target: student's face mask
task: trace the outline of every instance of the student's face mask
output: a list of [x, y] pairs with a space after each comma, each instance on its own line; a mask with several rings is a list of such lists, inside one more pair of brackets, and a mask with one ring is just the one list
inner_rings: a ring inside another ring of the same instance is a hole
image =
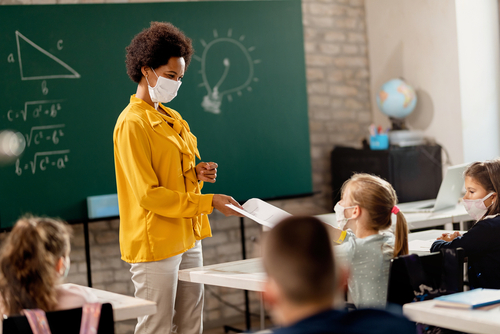
[[476, 220], [476, 221], [481, 219], [486, 213], [489, 207], [485, 207], [487, 206], [483, 202], [494, 194], [494, 192], [492, 192], [488, 194], [488, 195], [481, 199], [470, 200], [468, 199], [463, 199], [463, 204], [466, 210], [471, 217]]
[[179, 88], [182, 82], [168, 79], [162, 76], [158, 76], [154, 70], [153, 71], [157, 78], [157, 82], [155, 87], [151, 87], [146, 76], [146, 79], [148, 84], [148, 88], [151, 100], [155, 103], [165, 103], [169, 102], [175, 98], [177, 94]]
[[64, 272], [61, 275], [62, 278], [66, 278], [68, 275], [70, 268], [70, 260], [69, 256], [65, 256], [64, 259], [64, 264], [63, 264], [65, 268]]
[[345, 226], [350, 219], [353, 219], [351, 218], [346, 218], [344, 214], [345, 209], [353, 208], [356, 206], [344, 207], [338, 203], [341, 203], [339, 202], [335, 205], [334, 210], [336, 215], [336, 219], [338, 224], [338, 227], [342, 230], [344, 230]]

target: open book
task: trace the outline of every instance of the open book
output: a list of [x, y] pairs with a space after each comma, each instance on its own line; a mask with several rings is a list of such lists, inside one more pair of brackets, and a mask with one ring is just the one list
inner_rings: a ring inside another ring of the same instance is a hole
[[264, 226], [272, 228], [278, 223], [291, 215], [287, 212], [257, 198], [252, 198], [243, 204], [242, 207], [246, 210], [242, 210], [235, 206], [231, 204], [225, 204], [233, 210], [238, 212], [260, 224]]

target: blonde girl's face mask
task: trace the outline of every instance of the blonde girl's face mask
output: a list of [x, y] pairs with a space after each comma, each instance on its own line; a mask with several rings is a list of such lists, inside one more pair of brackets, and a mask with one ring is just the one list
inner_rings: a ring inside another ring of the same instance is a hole
[[354, 208], [356, 206], [344, 207], [338, 202], [335, 206], [334, 209], [336, 215], [336, 219], [338, 226], [343, 231], [347, 223], [351, 218], [346, 218], [345, 215], [345, 210], [350, 208]]
[[471, 217], [476, 220], [476, 221], [481, 219], [486, 213], [489, 207], [490, 206], [486, 207], [484, 201], [496, 193], [492, 192], [481, 199], [477, 199], [473, 200], [469, 199], [463, 199], [463, 204], [466, 210]]

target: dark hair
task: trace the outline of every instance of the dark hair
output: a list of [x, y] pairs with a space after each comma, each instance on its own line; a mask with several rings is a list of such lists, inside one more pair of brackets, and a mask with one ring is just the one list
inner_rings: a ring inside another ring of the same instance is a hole
[[69, 242], [71, 231], [67, 224], [62, 221], [54, 219], [29, 216], [25, 216], [19, 219], [4, 242], [0, 256], [0, 290], [2, 311], [9, 315], [19, 314], [24, 309], [41, 309], [45, 311], [52, 311], [57, 306], [56, 285], [59, 277], [56, 271], [56, 265], [60, 258], [69, 254], [70, 248]]
[[306, 217], [294, 216], [286, 219], [275, 226], [267, 235], [264, 240], [263, 257], [263, 263], [267, 274], [275, 280], [290, 301], [296, 303], [321, 302], [329, 299], [333, 300], [335, 289], [335, 281], [334, 258], [328, 232], [322, 222], [313, 217]]
[[155, 69], [163, 65], [167, 64], [171, 57], [180, 57], [184, 58], [187, 69], [194, 51], [190, 39], [185, 36], [183, 32], [170, 23], [160, 22], [151, 22], [150, 28], [145, 29], [134, 37], [130, 44], [126, 49], [126, 63], [127, 73], [134, 82], [139, 83], [142, 77], [141, 66], [147, 66]]
[[[390, 228], [392, 223], [391, 217], [392, 211], [397, 202], [397, 197], [395, 191], [390, 183], [376, 176], [364, 173], [360, 173], [354, 175], [342, 185], [342, 197], [344, 197], [345, 190], [350, 186], [350, 200], [354, 205], [358, 205], [368, 211], [371, 219], [371, 228], [378, 231]], [[397, 220], [395, 233], [395, 238], [394, 257], [408, 254], [408, 229], [406, 219], [400, 210], [397, 214]]]
[[500, 187], [500, 159], [495, 159], [482, 162], [474, 162], [465, 170], [464, 175], [473, 178], [475, 182], [479, 183], [486, 191], [491, 192], [495, 192], [497, 195], [497, 200], [491, 204], [486, 213], [485, 216], [492, 215], [500, 213], [500, 202], [498, 198]]

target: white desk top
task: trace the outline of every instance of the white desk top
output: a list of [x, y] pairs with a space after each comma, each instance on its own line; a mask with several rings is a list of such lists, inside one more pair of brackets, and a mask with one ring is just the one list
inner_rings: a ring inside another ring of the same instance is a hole
[[[261, 262], [261, 258], [254, 258], [252, 259], [242, 260], [233, 262], [223, 263], [201, 267], [182, 270], [179, 270], [179, 280], [225, 287], [255, 291], [263, 291], [263, 284], [267, 278]], [[435, 239], [443, 233], [452, 231], [434, 230], [412, 233], [409, 234], [410, 246], [410, 253], [428, 253], [430, 246], [427, 249], [423, 249], [419, 246], [415, 246], [413, 250], [411, 240], [426, 240]]]
[[[432, 243], [439, 237], [444, 233], [452, 233], [457, 231], [441, 230], [428, 230], [424, 231], [412, 233], [409, 233], [408, 237], [409, 245], [409, 253], [420, 254], [424, 254], [429, 253]], [[459, 231], [462, 235], [466, 231]]]
[[[114, 321], [118, 321], [136, 318], [140, 316], [155, 314], [157, 311], [156, 303], [142, 299], [111, 292], [93, 288], [78, 285], [78, 287], [83, 288], [96, 295], [100, 303], [109, 303], [113, 306]], [[66, 285], [75, 285], [77, 284], [67, 283]]]
[[263, 284], [267, 278], [262, 265], [261, 258], [251, 259], [236, 261], [183, 270], [179, 270], [179, 280], [225, 287], [255, 291], [263, 291]]
[[[442, 210], [432, 213], [404, 213], [406, 219], [410, 230], [444, 225], [448, 223], [457, 223], [463, 221], [471, 220], [472, 219], [461, 204], [458, 204], [453, 208]], [[322, 221], [333, 226], [337, 226], [335, 215], [335, 213], [328, 214], [318, 215], [316, 217]]]
[[500, 306], [496, 305], [491, 307], [487, 307], [483, 309], [469, 310], [454, 309], [450, 308], [436, 307], [434, 300], [411, 303], [403, 305], [403, 312], [409, 319], [413, 321], [470, 333], [495, 334], [500, 333]]

